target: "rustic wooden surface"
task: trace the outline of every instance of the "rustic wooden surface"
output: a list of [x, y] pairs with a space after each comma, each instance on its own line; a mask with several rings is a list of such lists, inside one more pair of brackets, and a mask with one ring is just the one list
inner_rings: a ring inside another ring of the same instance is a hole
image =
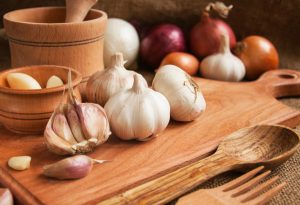
[[[8, 132], [2, 128], [0, 132], [0, 144], [5, 144], [5, 147], [1, 147], [1, 154], [0, 158], [2, 171], [9, 174], [16, 180], [12, 184], [19, 183], [33, 195], [31, 199], [36, 198], [45, 204], [93, 204], [147, 181], [167, 173], [193, 161], [202, 158], [215, 149], [221, 139], [230, 133], [243, 127], [259, 123], [283, 123], [294, 127], [300, 119], [300, 113], [278, 102], [273, 96], [300, 95], [300, 73], [289, 71], [280, 70], [266, 74], [258, 82], [236, 83], [220, 82], [202, 79], [196, 79], [202, 89], [208, 105], [207, 109], [203, 115], [195, 121], [190, 123], [172, 123], [168, 126], [167, 130], [155, 139], [146, 143], [125, 142], [112, 137], [107, 142], [89, 156], [99, 159], [108, 159], [112, 162], [94, 167], [93, 172], [86, 178], [74, 181], [58, 181], [44, 178], [40, 175], [43, 165], [51, 163], [60, 158], [48, 152], [42, 138], [37, 136], [28, 136], [22, 137]], [[33, 157], [31, 169], [23, 172], [13, 171], [7, 168], [6, 164], [8, 157], [17, 155], [29, 155]], [[11, 181], [2, 174], [1, 181], [5, 186], [11, 186]], [[283, 72], [290, 76], [295, 75], [295, 78], [281, 78]], [[34, 201], [29, 201], [31, 205]], [[16, 194], [20, 196], [21, 192]]]
[[[299, 135], [289, 128], [281, 126], [259, 125], [257, 126], [244, 128], [232, 133], [222, 140], [216, 152], [212, 155], [204, 159], [190, 164], [165, 175], [147, 182], [102, 202], [98, 205], [126, 205], [129, 200], [131, 204], [163, 204], [178, 196], [183, 194], [194, 187], [215, 176], [226, 171], [243, 168], [255, 167], [262, 165], [270, 169], [286, 161], [289, 157], [293, 155], [299, 146]], [[211, 204], [204, 201], [201, 204]], [[193, 202], [197, 205], [197, 200]]]
[[[272, 40], [279, 51], [281, 59], [281, 66], [295, 69], [299, 69], [299, 64], [300, 47], [297, 39], [300, 31], [299, 15], [300, 1], [298, 0], [285, 2], [279, 0], [261, 1], [257, 0], [251, 1], [236, 1], [231, 0], [226, 2], [234, 4], [240, 10], [234, 9], [228, 20], [235, 30], [239, 39], [250, 34], [258, 34], [263, 35]], [[198, 8], [202, 9], [209, 0], [197, 1], [167, 0], [160, 4], [159, 1], [145, 0], [137, 0], [139, 1], [125, 0], [120, 1], [114, 0], [100, 0], [97, 7], [105, 9], [110, 16], [122, 17], [129, 19], [132, 17], [140, 18], [145, 21], [151, 23], [164, 21], [164, 20], [181, 24], [189, 27], [199, 18]], [[299, 160], [300, 152], [298, 152], [296, 156], [283, 165], [273, 171], [289, 183], [281, 194], [273, 200], [271, 204], [283, 205], [290, 204], [300, 204], [300, 195], [297, 191], [299, 186], [300, 168]], [[0, 13], [3, 14], [8, 11], [18, 8], [25, 8], [35, 6], [45, 6], [49, 5], [54, 6], [64, 5], [64, 0], [53, 0], [49, 1], [31, 0], [10, 0], [10, 1], [0, 1]], [[212, 188], [238, 176], [236, 173], [227, 173], [211, 180], [198, 188]], [[6, 42], [0, 42], [0, 68], [9, 68], [9, 54]], [[300, 110], [300, 98], [290, 98], [286, 99], [279, 100], [288, 105]]]

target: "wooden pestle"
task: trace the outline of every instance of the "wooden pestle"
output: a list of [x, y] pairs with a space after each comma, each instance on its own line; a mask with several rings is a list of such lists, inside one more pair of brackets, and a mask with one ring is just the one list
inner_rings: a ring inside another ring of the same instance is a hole
[[82, 22], [85, 18], [90, 9], [96, 4], [98, 0], [66, 0], [66, 18], [65, 22], [69, 23], [73, 22]]

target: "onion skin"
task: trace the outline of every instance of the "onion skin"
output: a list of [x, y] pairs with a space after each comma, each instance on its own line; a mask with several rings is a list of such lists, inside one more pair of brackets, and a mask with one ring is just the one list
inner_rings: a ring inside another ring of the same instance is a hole
[[196, 75], [198, 71], [199, 66], [199, 62], [197, 58], [194, 56], [188, 53], [182, 52], [173, 52], [165, 56], [160, 65], [160, 66], [169, 65], [167, 64], [174, 65], [180, 68], [190, 75]]
[[157, 68], [164, 57], [168, 54], [172, 52], [176, 52], [185, 51], [186, 47], [183, 30], [177, 26], [173, 24], [161, 24], [151, 29], [142, 41], [140, 50], [141, 54], [141, 58], [144, 63], [148, 65], [153, 69]]
[[267, 39], [263, 37], [259, 36], [248, 36], [239, 43], [237, 45], [234, 51], [237, 56], [241, 59], [245, 66], [246, 70], [246, 80], [253, 80], [257, 79], [260, 75], [269, 70], [278, 69], [279, 63], [279, 56], [277, 51], [273, 44]]
[[223, 21], [218, 19], [211, 18], [207, 12], [203, 12], [202, 16], [201, 21], [194, 26], [191, 31], [190, 36], [190, 46], [191, 50], [197, 57], [202, 58], [213, 54], [218, 52], [220, 45], [220, 37], [222, 33], [227, 33], [229, 37], [230, 41], [230, 48], [233, 49], [236, 43], [236, 38], [234, 33], [230, 26]]

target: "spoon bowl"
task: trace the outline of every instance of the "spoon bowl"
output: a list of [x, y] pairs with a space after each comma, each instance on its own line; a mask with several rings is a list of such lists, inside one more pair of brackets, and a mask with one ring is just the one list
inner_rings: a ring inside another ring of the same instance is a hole
[[222, 152], [228, 157], [238, 160], [244, 167], [251, 168], [254, 166], [262, 165], [266, 167], [271, 169], [281, 164], [291, 157], [296, 151], [299, 145], [299, 135], [293, 130], [287, 127], [282, 126], [266, 125], [255, 125], [257, 126], [249, 127], [245, 128], [231, 134], [224, 139], [219, 146], [218, 152]]

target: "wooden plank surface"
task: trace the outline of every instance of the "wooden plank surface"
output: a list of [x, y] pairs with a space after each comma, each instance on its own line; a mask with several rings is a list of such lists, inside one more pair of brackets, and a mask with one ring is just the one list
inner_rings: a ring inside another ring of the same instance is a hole
[[[71, 181], [60, 181], [48, 179], [41, 175], [43, 165], [51, 163], [62, 158], [48, 152], [41, 136], [21, 136], [8, 132], [1, 127], [0, 132], [1, 153], [0, 158], [0, 182], [14, 190], [18, 198], [29, 204], [94, 204], [114, 196], [138, 185], [202, 158], [215, 149], [221, 139], [231, 132], [243, 127], [260, 123], [284, 123], [293, 127], [299, 119], [300, 113], [280, 103], [274, 97], [300, 95], [300, 86], [299, 73], [295, 71], [280, 70], [266, 74], [260, 81], [245, 83], [234, 83], [220, 82], [202, 79], [196, 79], [202, 90], [207, 102], [207, 109], [203, 115], [195, 121], [190, 123], [180, 123], [172, 122], [164, 132], [154, 140], [144, 143], [132, 141], [126, 142], [119, 140], [112, 136], [107, 143], [101, 146], [94, 152], [88, 155], [94, 158], [113, 160], [112, 162], [100, 165], [96, 165], [90, 175], [83, 179]], [[33, 157], [31, 169], [21, 172], [13, 171], [7, 168], [6, 162], [8, 158], [17, 155], [29, 155]]]

